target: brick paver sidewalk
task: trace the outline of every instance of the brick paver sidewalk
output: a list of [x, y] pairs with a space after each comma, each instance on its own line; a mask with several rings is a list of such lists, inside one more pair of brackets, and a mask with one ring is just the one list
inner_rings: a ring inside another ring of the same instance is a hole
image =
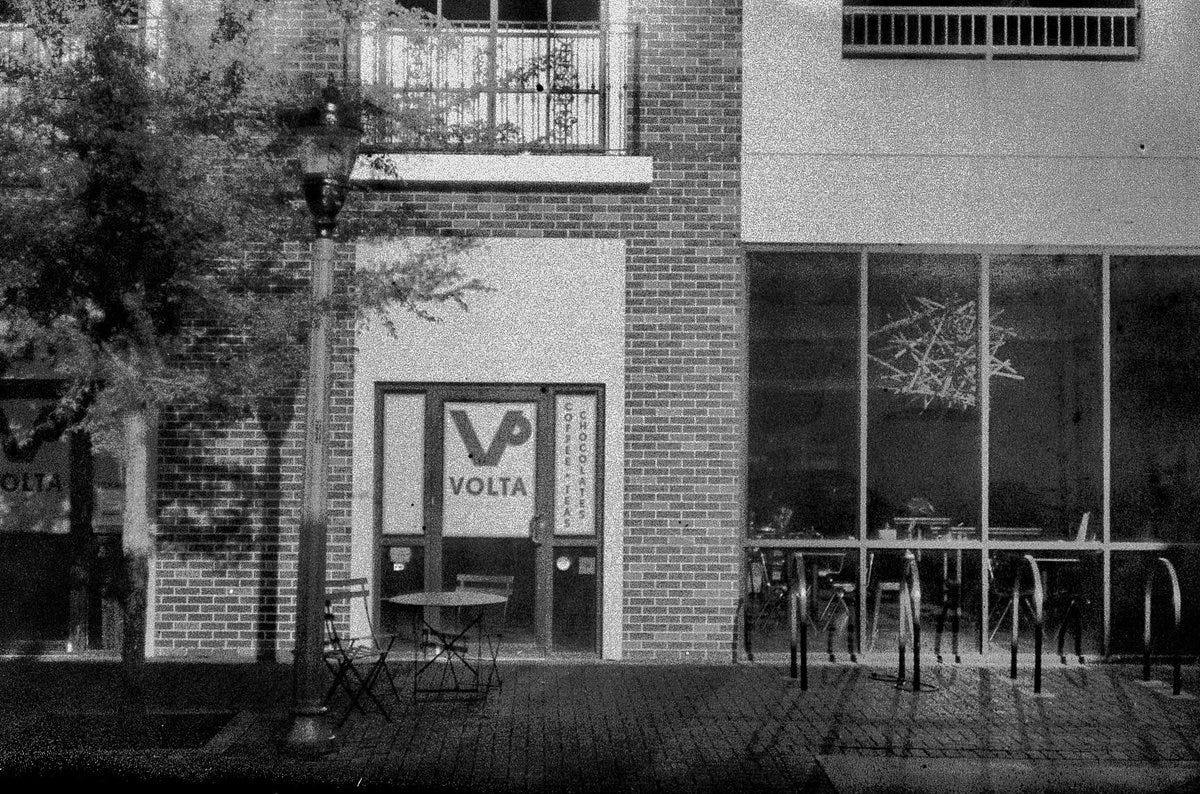
[[[155, 665], [155, 696], [181, 706], [243, 709], [204, 749], [177, 751], [39, 752], [37, 747], [5, 747], [0, 759], [0, 775], [40, 779], [46, 775], [110, 775], [141, 780], [246, 781], [355, 787], [400, 784], [443, 790], [696, 791], [812, 789], [830, 791], [849, 780], [845, 770], [871, 770], [864, 790], [921, 787], [880, 777], [892, 769], [959, 768], [965, 762], [985, 771], [1024, 769], [1062, 781], [1065, 769], [1117, 766], [1128, 772], [1118, 790], [1137, 780], [1143, 790], [1192, 790], [1200, 786], [1200, 701], [1142, 687], [1135, 667], [1102, 665], [1048, 669], [1043, 696], [1034, 696], [1027, 669], [1014, 686], [1001, 668], [926, 667], [925, 682], [937, 688], [916, 694], [879, 679], [894, 671], [860, 666], [815, 666], [807, 693], [777, 665], [710, 666], [530, 663], [505, 667], [505, 686], [485, 703], [395, 703], [394, 721], [355, 713], [345, 725], [340, 750], [322, 760], [306, 762], [281, 757], [276, 746], [286, 724], [287, 668], [227, 665]], [[57, 674], [68, 697], [95, 706], [107, 667]], [[20, 689], [12, 668], [0, 663], [9, 692]], [[1197, 692], [1200, 678], [1192, 667], [1185, 676], [1185, 691]], [[0, 701], [8, 711], [16, 710], [10, 696]]]

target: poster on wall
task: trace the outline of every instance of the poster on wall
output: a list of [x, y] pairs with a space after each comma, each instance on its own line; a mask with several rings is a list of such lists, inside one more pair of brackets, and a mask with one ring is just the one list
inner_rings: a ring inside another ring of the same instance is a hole
[[[0, 457], [0, 532], [68, 533], [70, 529], [69, 504], [70, 460], [68, 441], [43, 441], [21, 451], [5, 444]], [[21, 438], [34, 423], [45, 402], [37, 400], [0, 400], [0, 410], [13, 437]]]
[[595, 535], [596, 529], [595, 494], [597, 435], [596, 396], [563, 394], [555, 397], [556, 426], [555, 459], [555, 535]]
[[530, 522], [534, 514], [537, 407], [534, 403], [448, 402], [444, 404], [444, 440], [443, 535], [451, 537], [521, 537], [530, 535]]

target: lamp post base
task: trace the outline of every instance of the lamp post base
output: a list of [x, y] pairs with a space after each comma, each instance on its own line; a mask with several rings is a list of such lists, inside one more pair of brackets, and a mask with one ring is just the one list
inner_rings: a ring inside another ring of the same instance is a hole
[[313, 758], [328, 754], [336, 749], [339, 739], [330, 722], [327, 708], [321, 706], [314, 708], [298, 707], [293, 713], [292, 722], [282, 748], [291, 756]]

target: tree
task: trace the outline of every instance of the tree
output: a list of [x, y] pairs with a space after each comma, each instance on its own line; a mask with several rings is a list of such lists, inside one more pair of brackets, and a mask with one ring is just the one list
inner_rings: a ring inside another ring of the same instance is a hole
[[[437, 303], [459, 303], [484, 286], [459, 269], [454, 256], [472, 242], [447, 236], [410, 257], [355, 276], [352, 290], [330, 305], [312, 306], [306, 287], [307, 270], [286, 260], [309, 235], [307, 214], [297, 199], [298, 174], [287, 143], [286, 119], [317, 96], [313, 79], [295, 70], [296, 55], [273, 40], [270, 0], [168, 3], [166, 16], [138, 35], [137, 3], [126, 0], [9, 0], [27, 29], [9, 41], [0, 60], [0, 84], [10, 87], [0, 108], [0, 172], [9, 176], [0, 201], [0, 378], [20, 364], [35, 362], [66, 384], [60, 397], [27, 432], [15, 434], [0, 412], [0, 440], [14, 455], [67, 432], [86, 432], [96, 444], [121, 452], [129, 435], [143, 432], [161, 407], [182, 403], [204, 405], [233, 417], [286, 409], [294, 400], [310, 318], [321, 312], [385, 317], [397, 305], [429, 320]], [[140, 662], [146, 551], [127, 546], [122, 602], [127, 606], [124, 657], [130, 665]], [[404, 220], [359, 218], [355, 234], [387, 233]], [[349, 21], [364, 11], [362, 2], [330, 2]], [[398, 124], [438, 126], [410, 109]], [[386, 102], [361, 101], [377, 118], [390, 112]], [[414, 31], [427, 24], [412, 16]]]

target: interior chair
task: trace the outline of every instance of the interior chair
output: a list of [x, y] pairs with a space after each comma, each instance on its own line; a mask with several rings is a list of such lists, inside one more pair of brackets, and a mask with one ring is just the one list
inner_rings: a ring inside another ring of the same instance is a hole
[[847, 633], [847, 644], [851, 662], [856, 661], [854, 612], [847, 603], [846, 596], [857, 591], [857, 580], [849, 578], [845, 569], [846, 555], [820, 557], [815, 572], [818, 585], [828, 588], [830, 594], [817, 619], [817, 629], [827, 632], [827, 651], [831, 662], [835, 661], [834, 641], [837, 631], [844, 629]]
[[[486, 686], [501, 688], [502, 680], [498, 670], [498, 652], [503, 639], [507, 612], [508, 600], [504, 602], [493, 607], [482, 607], [487, 613], [481, 616], [481, 636], [487, 644], [491, 660]], [[511, 599], [515, 578], [511, 575], [461, 573], [456, 576], [456, 591], [476, 591], [505, 596], [506, 599]], [[456, 618], [461, 624], [463, 608], [458, 608]]]
[[769, 560], [766, 552], [759, 550], [751, 559], [749, 564], [748, 591], [748, 603], [747, 610], [752, 619], [752, 624], [762, 624], [770, 621], [781, 620], [786, 615], [787, 603], [787, 586], [784, 574], [785, 563], [777, 560]]
[[[1082, 653], [1083, 609], [1090, 605], [1090, 600], [1080, 589], [1077, 582], [1073, 582], [1069, 588], [1062, 589], [1060, 580], [1058, 589], [1052, 596], [1059, 603], [1066, 602], [1066, 607], [1063, 611], [1057, 638], [1057, 652], [1062, 663], [1066, 664], [1066, 656], [1064, 652], [1066, 634], [1069, 628], [1073, 629], [1074, 653], [1081, 665], [1085, 662]], [[1091, 531], [1089, 527], [1090, 512], [1084, 512], [1074, 538], [1075, 542], [1082, 543], [1090, 539]]]
[[1089, 529], [1090, 511], [1083, 513], [1074, 538], [1075, 542], [1084, 542], [1090, 539], [1089, 535], [1091, 534]]
[[[890, 578], [885, 579], [881, 576], [874, 584], [874, 600], [871, 623], [869, 650], [874, 651], [878, 639], [879, 619], [882, 606], [884, 593], [896, 596], [897, 603], [899, 603], [902, 584], [899, 578]], [[871, 552], [868, 559], [868, 568], [867, 587], [869, 592], [872, 585], [872, 576], [874, 567], [875, 553]]]
[[[1019, 564], [1023, 564], [1018, 556], [1010, 555], [1004, 565], [997, 566], [990, 553], [987, 560], [986, 573], [988, 577], [988, 586], [990, 610], [989, 622], [992, 628], [988, 639], [989, 645], [1002, 626], [1012, 607], [1012, 583]], [[1022, 576], [1018, 592], [1018, 600], [1021, 607], [1025, 608], [1027, 617], [1031, 625], [1035, 618], [1033, 599], [1034, 592], [1033, 587], [1027, 576]]]
[[941, 594], [941, 606], [936, 623], [935, 632], [934, 654], [939, 663], [943, 662], [942, 643], [947, 616], [951, 618], [951, 635], [952, 651], [955, 663], [962, 662], [959, 644], [961, 625], [962, 571], [961, 551], [956, 552], [956, 559], [953, 576], [950, 571], [949, 558], [950, 552], [943, 551], [942, 558]]
[[[351, 697], [349, 705], [337, 724], [341, 726], [356, 707], [366, 713], [361, 699], [365, 696], [386, 720], [391, 721], [390, 713], [372, 690], [381, 676], [388, 682], [394, 696], [399, 700], [393, 675], [386, 663], [397, 636], [381, 634], [372, 616], [370, 593], [365, 578], [328, 580], [325, 603], [325, 641], [323, 659], [333, 676], [333, 680], [325, 694], [325, 702], [329, 701], [340, 687]], [[361, 636], [348, 636], [338, 629], [339, 622], [348, 619], [359, 608], [369, 633]], [[347, 606], [341, 615], [337, 614], [341, 605]]]

